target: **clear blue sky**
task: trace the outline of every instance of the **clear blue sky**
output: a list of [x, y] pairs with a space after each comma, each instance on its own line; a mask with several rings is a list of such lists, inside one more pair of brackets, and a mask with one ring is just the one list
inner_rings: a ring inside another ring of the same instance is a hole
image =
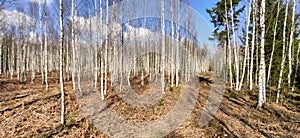
[[213, 28], [213, 26], [210, 21], [211, 21], [211, 19], [209, 15], [206, 11], [207, 8], [210, 9], [213, 7], [214, 7], [214, 5], [220, 0], [191, 0], [190, 3], [191, 7], [192, 7], [197, 11], [208, 21], [212, 28]]

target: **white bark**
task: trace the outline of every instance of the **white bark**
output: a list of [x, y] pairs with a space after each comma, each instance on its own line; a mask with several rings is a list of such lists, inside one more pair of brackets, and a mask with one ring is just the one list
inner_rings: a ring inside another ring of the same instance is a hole
[[[171, 45], [171, 58], [173, 62], [174, 50], [173, 46], [174, 32], [174, 13], [173, 8], [174, 10], [173, 1], [174, 0], [171, 0], [170, 3], [171, 9], [170, 7], [171, 13], [170, 12], [171, 16], [171, 43], [170, 41]], [[175, 86], [174, 85], [174, 74], [173, 63], [169, 64], [171, 65], [171, 76], [170, 74], [171, 80], [171, 87]]]
[[251, 10], [251, 0], [250, 1], [249, 12], [247, 12], [247, 17], [246, 32], [246, 40], [245, 44], [246, 42], [245, 51], [244, 59], [243, 68], [242, 75], [240, 83], [238, 90], [240, 91], [242, 87], [243, 81], [245, 75], [246, 65], [247, 59], [249, 52], [248, 54], [249, 39], [248, 33], [249, 33], [250, 16]]
[[229, 59], [228, 58], [229, 62], [228, 60], [229, 64], [228, 62], [229, 66], [228, 64], [229, 68], [229, 72], [230, 82], [231, 89], [233, 89], [233, 84], [232, 77], [233, 79], [232, 72], [232, 65], [231, 67], [232, 63], [232, 57], [231, 53], [232, 55], [232, 51], [231, 47], [232, 49], [230, 42], [230, 38], [229, 23], [228, 18], [227, 5], [226, 0], [225, 1], [225, 18], [226, 22], [227, 34], [227, 40], [228, 38], [227, 42], [228, 40], [227, 45], [229, 50], [228, 54], [229, 52], [229, 57], [228, 55]]
[[105, 37], [105, 54], [104, 58], [105, 62], [104, 69], [104, 81], [105, 79], [104, 88], [104, 95], [106, 95], [107, 91], [107, 72], [108, 74], [107, 70], [108, 62], [108, 57], [107, 59], [108, 55], [108, 7], [109, 9], [108, 4], [108, 0], [106, 0], [106, 27], [105, 32], [106, 30]]
[[265, 66], [265, 53], [264, 49], [265, 41], [265, 0], [262, 0], [261, 3], [261, 14], [260, 19], [261, 35], [261, 39], [260, 54], [259, 77], [258, 87], [259, 86], [258, 103], [257, 108], [260, 108], [266, 101], [266, 89]]
[[180, 1], [178, 1], [177, 4], [177, 19], [176, 38], [177, 42], [176, 51], [176, 71], [175, 76], [176, 74], [176, 87], [178, 87], [179, 83], [179, 72], [180, 60], [179, 55], [180, 39], [179, 34], [180, 28], [179, 23], [180, 25], [179, 21], [180, 23]]
[[278, 21], [280, 10], [280, 8], [281, 0], [279, 0], [278, 3], [277, 7], [277, 11], [275, 23], [274, 29], [273, 38], [272, 50], [269, 64], [267, 78], [267, 87], [269, 84], [270, 74], [272, 66], [273, 58], [274, 53], [276, 44], [276, 37], [277, 31]]
[[[97, 87], [98, 77], [98, 46], [99, 42], [97, 41], [97, 43], [94, 47], [94, 62], [95, 66], [94, 73], [94, 88], [97, 93], [98, 91]], [[97, 11], [97, 1], [95, 0], [94, 7], [95, 7], [95, 11]], [[99, 32], [98, 25], [97, 27], [97, 32]], [[98, 40], [98, 38], [96, 39]]]
[[71, 35], [72, 39], [72, 64], [73, 64], [72, 71], [72, 79], [73, 89], [75, 92], [76, 88], [75, 74], [76, 68], [76, 61], [75, 46], [75, 27], [74, 29], [75, 25], [75, 17], [74, 19], [75, 15], [74, 16], [75, 12], [75, 0], [72, 0], [72, 14], [71, 12], [72, 20], [72, 37]]
[[290, 0], [287, 0], [286, 3], [285, 18], [284, 22], [283, 35], [283, 43], [282, 47], [283, 45], [282, 56], [281, 67], [279, 77], [277, 92], [276, 103], [280, 102], [279, 101], [279, 98], [281, 90], [281, 87], [283, 72], [285, 64], [286, 54], [285, 55], [286, 43], [286, 32], [287, 18], [289, 3], [288, 5], [289, 1]]
[[164, 0], [161, 0], [161, 8], [162, 8], [161, 12], [162, 20], [161, 19], [162, 23], [162, 27], [161, 25], [162, 31], [162, 54], [161, 58], [162, 62], [161, 61], [162, 68], [161, 66], [162, 70], [161, 68], [162, 74], [161, 78], [162, 88], [162, 93], [165, 94], [165, 70], [164, 66], [165, 62], [165, 17], [164, 13], [165, 15], [164, 10], [165, 12], [164, 7]]
[[292, 92], [294, 92], [295, 88], [296, 80], [298, 76], [297, 74], [299, 66], [299, 57], [300, 47], [300, 43], [299, 43], [297, 52], [296, 61], [296, 66], [295, 73], [296, 71], [293, 83]]
[[296, 0], [293, 0], [293, 7], [292, 18], [292, 22], [290, 35], [289, 44], [289, 51], [288, 55], [290, 56], [288, 56], [289, 62], [289, 66], [288, 81], [288, 86], [289, 90], [291, 87], [291, 83], [292, 67], [292, 51], [294, 38], [295, 26], [295, 14], [296, 4]]
[[45, 20], [44, 25], [45, 28], [44, 33], [45, 40], [44, 45], [44, 57], [45, 63], [44, 61], [45, 65], [44, 67], [45, 75], [45, 79], [46, 91], [48, 91], [48, 54], [47, 47], [48, 43], [47, 36], [47, 12], [46, 14], [47, 10], [46, 12], [47, 7], [47, 3], [46, 5], [47, 0], [44, 0], [44, 15], [45, 19], [43, 20]]
[[63, 125], [65, 122], [65, 95], [64, 90], [63, 73], [63, 44], [64, 36], [63, 19], [63, 0], [58, 1], [60, 2], [60, 82], [61, 98], [61, 124]]
[[99, 22], [100, 28], [100, 38], [101, 42], [100, 40], [101, 46], [101, 76], [100, 80], [101, 78], [100, 82], [101, 80], [100, 86], [101, 84], [101, 99], [104, 100], [104, 82], [103, 84], [104, 78], [104, 73], [103, 75], [104, 69], [104, 63], [103, 58], [102, 54], [103, 56], [103, 52], [102, 49], [103, 51], [102, 45], [103, 41], [102, 40], [103, 24], [102, 20], [103, 22], [102, 16], [103, 12], [102, 14], [102, 5], [103, 7], [102, 2], [102, 0], [98, 0], [100, 1], [100, 7], [99, 5], [100, 9], [100, 18], [99, 16], [100, 20], [100, 24]]
[[42, 20], [42, 8], [41, 1], [39, 1], [39, 7], [40, 21], [39, 23], [40, 27], [39, 29], [41, 30], [40, 33], [40, 38], [39, 36], [40, 40], [40, 70], [42, 74], [42, 83], [44, 83], [44, 74], [43, 67], [44, 63], [43, 56], [43, 52], [42, 37], [42, 32], [43, 28], [42, 25], [43, 27], [42, 23], [43, 25]]
[[232, 24], [233, 42], [234, 54], [235, 64], [236, 80], [236, 88], [234, 89], [238, 90], [239, 84], [239, 65], [238, 54], [237, 56], [238, 52], [238, 49], [236, 45], [235, 30], [234, 17], [234, 13], [233, 9], [232, 0], [230, 0], [231, 12], [232, 22], [231, 26]]
[[253, 9], [253, 28], [252, 33], [253, 31], [252, 37], [251, 50], [250, 65], [250, 76], [249, 85], [249, 89], [252, 90], [253, 88], [253, 70], [254, 54], [255, 41], [256, 27], [256, 0], [253, 0], [253, 5], [252, 3]]

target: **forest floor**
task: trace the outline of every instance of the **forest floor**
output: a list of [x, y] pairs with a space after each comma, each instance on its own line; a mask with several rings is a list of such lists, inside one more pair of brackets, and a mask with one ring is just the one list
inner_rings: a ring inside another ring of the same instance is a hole
[[[94, 126], [81, 112], [80, 107], [75, 94], [72, 89], [72, 85], [71, 81], [65, 81], [66, 105], [66, 125], [60, 125], [60, 116], [61, 106], [59, 80], [57, 74], [49, 74], [49, 90], [45, 92], [45, 87], [41, 82], [41, 75], [38, 75], [36, 80], [32, 84], [28, 81], [24, 83], [19, 83], [16, 79], [10, 80], [1, 75], [0, 80], [0, 137], [73, 137], [109, 137]], [[218, 110], [211, 121], [205, 127], [199, 127], [198, 122], [202, 113], [208, 96], [208, 91], [213, 85], [208, 74], [202, 74], [201, 88], [196, 106], [185, 122], [166, 137], [215, 137], [299, 137], [300, 131], [300, 113], [286, 106], [273, 103], [268, 103], [261, 109], [256, 109], [257, 93], [256, 91], [243, 90], [242, 92], [234, 93], [226, 91], [223, 96], [222, 102]], [[166, 94], [163, 99], [149, 110], [139, 109], [136, 107], [130, 107], [118, 97], [116, 93], [110, 91], [106, 98], [106, 102], [110, 102], [112, 111], [124, 118], [138, 122], [145, 121], [154, 120], [167, 113], [174, 105], [180, 94], [176, 89], [167, 89]]]

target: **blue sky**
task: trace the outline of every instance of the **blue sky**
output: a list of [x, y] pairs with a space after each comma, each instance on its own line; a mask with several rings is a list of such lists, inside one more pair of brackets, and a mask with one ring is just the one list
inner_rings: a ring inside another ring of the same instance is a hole
[[[213, 26], [210, 22], [211, 18], [210, 17], [206, 11], [207, 8], [211, 8], [220, 0], [190, 0], [190, 6], [196, 10], [197, 11], [208, 21], [212, 28]], [[21, 3], [29, 1], [40, 1], [38, 0], [20, 0], [21, 2]], [[53, 2], [53, 0], [47, 0], [48, 2], [48, 4]], [[41, 0], [43, 1], [45, 0]]]
[[190, 2], [191, 7], [192, 7], [200, 13], [198, 14], [200, 14], [208, 21], [211, 26], [212, 29], [213, 27], [213, 26], [210, 21], [211, 19], [209, 15], [206, 11], [207, 8], [210, 9], [215, 6], [213, 5], [215, 4], [220, 0], [192, 0], [190, 1], [191, 3]]

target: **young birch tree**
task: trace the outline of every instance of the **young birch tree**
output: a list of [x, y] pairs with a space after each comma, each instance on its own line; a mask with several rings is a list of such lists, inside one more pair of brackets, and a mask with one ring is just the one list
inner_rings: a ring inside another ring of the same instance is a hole
[[279, 78], [277, 91], [276, 102], [277, 104], [279, 101], [279, 96], [281, 91], [281, 87], [283, 72], [285, 64], [286, 54], [285, 55], [286, 43], [286, 32], [287, 18], [289, 3], [288, 5], [289, 1], [289, 0], [286, 1], [285, 16], [284, 22], [283, 35], [283, 42], [282, 47], [283, 45], [282, 54], [281, 68], [280, 71]]
[[108, 0], [106, 0], [106, 22], [105, 37], [105, 53], [104, 58], [105, 62], [103, 63], [105, 63], [104, 68], [104, 81], [105, 79], [104, 88], [104, 95], [106, 95], [107, 91], [107, 75], [108, 71], [107, 73], [108, 68], [107, 70], [108, 64], [108, 20], [109, 22], [108, 17], [108, 8], [109, 8], [108, 4]]
[[180, 39], [179, 35], [180, 37], [179, 31], [180, 33], [180, 1], [178, 1], [177, 4], [177, 19], [176, 23], [177, 21], [176, 30], [176, 38], [177, 42], [176, 49], [176, 73], [175, 72], [176, 78], [176, 87], [178, 87], [179, 83], [179, 68], [180, 64], [179, 51], [180, 43]]
[[299, 66], [299, 56], [300, 48], [300, 44], [299, 42], [298, 46], [299, 44], [296, 57], [296, 64], [295, 73], [296, 71], [295, 76], [293, 82], [292, 92], [294, 92], [295, 89], [296, 79], [298, 76], [297, 74]]
[[250, 19], [251, 7], [251, 0], [250, 1], [249, 12], [247, 12], [247, 16], [246, 31], [246, 40], [245, 44], [246, 42], [245, 51], [244, 59], [243, 68], [242, 75], [240, 83], [238, 90], [240, 91], [242, 87], [243, 81], [245, 75], [246, 65], [247, 59], [249, 52], [248, 54], [249, 39], [249, 34], [248, 36], [249, 30]]
[[253, 20], [252, 18], [253, 22], [252, 39], [251, 48], [250, 67], [250, 74], [249, 89], [252, 90], [253, 88], [253, 72], [254, 56], [254, 52], [255, 42], [256, 26], [256, 17], [257, 13], [256, 6], [257, 8], [256, 4], [256, 0], [253, 0], [253, 5], [252, 3], [253, 9], [252, 7], [253, 11]]
[[268, 69], [267, 80], [267, 87], [269, 84], [270, 74], [272, 66], [273, 58], [274, 53], [276, 44], [276, 39], [277, 31], [278, 21], [280, 10], [280, 8], [281, 0], [280, 0], [276, 3], [278, 3], [277, 7], [277, 11], [275, 23], [273, 36], [272, 49], [270, 60]]
[[230, 42], [230, 35], [229, 26], [228, 15], [227, 4], [227, 0], [225, 0], [225, 18], [226, 22], [227, 34], [227, 40], [228, 38], [227, 46], [229, 50], [229, 60], [228, 58], [229, 62], [228, 60], [229, 64], [228, 62], [229, 66], [228, 64], [229, 68], [229, 75], [231, 90], [233, 87], [233, 82], [232, 77], [233, 79], [232, 72], [232, 65], [231, 67], [232, 63], [232, 54], [231, 56], [232, 52], [232, 48]]
[[296, 0], [293, 0], [293, 7], [292, 18], [292, 22], [290, 35], [289, 44], [289, 51], [288, 55], [289, 61], [289, 66], [288, 81], [288, 85], [289, 91], [291, 87], [291, 83], [292, 67], [292, 51], [294, 38], [295, 26], [295, 14], [296, 4]]
[[233, 42], [234, 54], [235, 64], [236, 80], [236, 88], [234, 89], [238, 90], [239, 84], [239, 65], [238, 54], [237, 56], [238, 52], [238, 49], [236, 45], [235, 30], [234, 16], [234, 12], [232, 2], [232, 0], [230, 0], [231, 14], [232, 21], [231, 22], [232, 28]]
[[45, 59], [44, 63], [45, 79], [46, 91], [48, 91], [48, 54], [47, 47], [48, 43], [47, 36], [47, 0], [44, 0], [44, 19], [45, 17], [44, 22], [44, 38], [45, 36], [44, 40], [45, 38], [44, 43], [44, 61]]
[[161, 18], [162, 24], [161, 22], [162, 36], [162, 46], [161, 44], [162, 50], [161, 48], [162, 52], [161, 57], [162, 58], [161, 65], [162, 76], [161, 77], [162, 89], [162, 93], [165, 94], [165, 78], [164, 74], [165, 75], [164, 71], [165, 57], [165, 23], [164, 8], [164, 0], [161, 0], [161, 12], [162, 20]]
[[72, 12], [71, 10], [72, 14], [71, 12], [72, 20], [72, 31], [71, 29], [72, 33], [71, 35], [72, 39], [71, 38], [72, 43], [71, 41], [72, 47], [72, 65], [73, 63], [72, 72], [72, 79], [73, 89], [75, 92], [76, 88], [75, 74], [76, 68], [76, 61], [75, 46], [75, 14], [74, 16], [75, 12], [75, 0], [72, 0]]
[[[99, 22], [100, 28], [100, 37], [101, 49], [101, 53], [103, 53], [103, 49], [102, 45], [103, 41], [102, 42], [103, 38], [102, 40], [103, 24], [103, 19], [102, 15], [103, 17], [102, 9], [103, 5], [101, 4], [103, 4], [102, 0], [98, 0], [100, 1], [100, 18], [99, 16], [100, 20], [100, 24]], [[104, 67], [103, 54], [101, 54], [101, 76], [100, 80], [101, 78], [100, 82], [101, 80], [100, 86], [101, 84], [101, 99], [104, 100], [104, 85], [103, 81], [104, 77], [103, 71], [104, 73]]]
[[61, 124], [64, 124], [65, 122], [65, 96], [64, 89], [63, 72], [63, 48], [64, 36], [63, 19], [63, 0], [61, 0], [59, 1], [60, 9], [59, 7], [60, 11], [60, 53], [59, 51], [60, 57], [59, 55], [60, 62], [59, 67], [60, 65], [60, 82], [61, 98]]

